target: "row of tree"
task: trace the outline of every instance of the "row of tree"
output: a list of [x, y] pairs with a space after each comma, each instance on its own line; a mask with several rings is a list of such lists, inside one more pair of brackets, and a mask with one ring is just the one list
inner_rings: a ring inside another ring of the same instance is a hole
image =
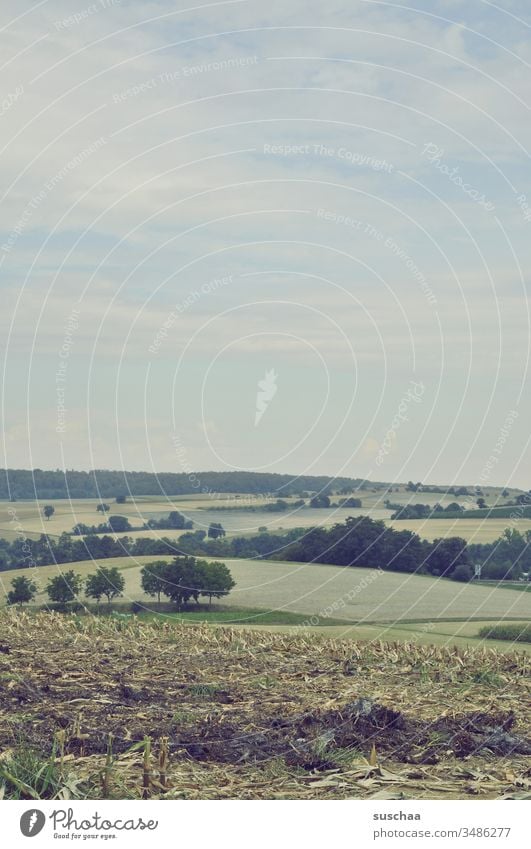
[[[109, 603], [115, 598], [123, 595], [125, 584], [124, 578], [120, 571], [117, 567], [105, 567], [101, 566], [95, 573], [87, 575], [85, 579], [71, 569], [50, 579], [46, 587], [46, 591], [51, 601], [62, 605], [66, 605], [76, 601], [84, 588], [85, 594], [88, 598], [93, 598], [99, 603], [102, 597], [106, 597]], [[18, 576], [11, 581], [11, 589], [7, 595], [7, 601], [9, 605], [28, 603], [35, 599], [37, 592], [37, 585], [33, 580], [24, 576]]]
[[387, 500], [383, 503], [385, 507], [394, 511], [391, 516], [391, 520], [416, 519], [422, 519], [436, 517], [440, 517], [447, 514], [459, 514], [465, 510], [458, 502], [452, 502], [444, 507], [439, 503], [433, 505], [418, 503], [407, 504], [393, 503]]
[[176, 530], [189, 529], [193, 528], [193, 521], [187, 519], [183, 514], [178, 511], [171, 511], [168, 516], [157, 519], [152, 518], [147, 521], [144, 526], [147, 529], [155, 529], [159, 530], [170, 529]]
[[[79, 523], [74, 526], [72, 533], [75, 535], [85, 535], [106, 533], [110, 530], [114, 533], [123, 533], [133, 530], [128, 518], [116, 514], [109, 517], [106, 522], [96, 526]], [[193, 528], [193, 521], [187, 519], [183, 514], [178, 511], [171, 511], [167, 517], [163, 517], [159, 519], [152, 518], [143, 524], [142, 529], [151, 530], [180, 530]], [[104, 508], [108, 507], [108, 505], [97, 505]]]
[[101, 534], [107, 533], [111, 531], [114, 533], [124, 533], [133, 529], [127, 517], [116, 515], [108, 517], [105, 523], [96, 526], [82, 523], [77, 523], [72, 530], [73, 535], [80, 536], [80, 535]]
[[221, 562], [208, 562], [204, 560], [198, 560], [191, 556], [175, 557], [171, 564], [164, 561], [158, 561], [145, 565], [141, 571], [141, 582], [143, 590], [149, 595], [157, 598], [159, 603], [163, 594], [180, 608], [192, 599], [197, 603], [200, 596], [208, 597], [210, 606], [212, 598], [220, 598], [227, 595], [235, 585], [230, 572], [226, 565]]
[[475, 565], [482, 565], [482, 578], [515, 580], [521, 578], [522, 574], [531, 572], [531, 530], [522, 533], [515, 529], [507, 529], [494, 543], [470, 544], [458, 536], [431, 541], [421, 540], [417, 534], [408, 530], [398, 531], [368, 517], [364, 516], [350, 518], [329, 528], [292, 529], [282, 534], [270, 534], [264, 531], [253, 537], [234, 537], [224, 540], [207, 540], [202, 530], [180, 536], [179, 549], [192, 553], [217, 557], [237, 557], [321, 562], [347, 566], [381, 567], [386, 570], [445, 576], [458, 580], [470, 580], [475, 575]]
[[335, 503], [333, 503], [328, 495], [324, 494], [318, 494], [310, 499], [309, 506], [312, 508], [318, 509], [327, 508], [362, 508], [362, 503], [361, 499], [355, 497], [341, 498]]
[[148, 556], [164, 557], [182, 555], [216, 558], [238, 557], [322, 562], [348, 566], [379, 567], [394, 571], [428, 573], [467, 580], [473, 576], [475, 565], [482, 565], [482, 577], [517, 579], [524, 573], [531, 573], [531, 530], [521, 534], [517, 529], [507, 529], [501, 537], [493, 543], [469, 544], [460, 536], [428, 542], [409, 530], [396, 530], [366, 516], [350, 518], [329, 528], [296, 528], [284, 533], [271, 534], [264, 530], [251, 537], [226, 537], [221, 525], [214, 523], [210, 526], [208, 537], [204, 530], [186, 531], [177, 539], [136, 537], [87, 536], [83, 540], [64, 533], [57, 540], [42, 534], [38, 540], [17, 539], [12, 542], [0, 539], [0, 568], [6, 569], [32, 565], [44, 565], [86, 560], [98, 560], [127, 555], [135, 557]]
[[[192, 599], [198, 604], [200, 596], [207, 597], [210, 605], [213, 598], [225, 597], [235, 585], [230, 572], [226, 565], [220, 562], [209, 562], [188, 556], [174, 558], [172, 562], [158, 561], [147, 564], [141, 569], [141, 583], [144, 593], [161, 601], [161, 594], [170, 599], [180, 609]], [[100, 566], [95, 573], [87, 575], [85, 579], [73, 570], [69, 570], [51, 578], [47, 583], [46, 592], [51, 602], [66, 606], [76, 602], [84, 589], [85, 596], [100, 602], [104, 596], [109, 604], [117, 597], [123, 596], [125, 585], [123, 574], [117, 567], [108, 567]], [[18, 576], [11, 581], [11, 589], [6, 596], [9, 605], [29, 603], [35, 599], [37, 592], [37, 585], [33, 580], [25, 576]]]

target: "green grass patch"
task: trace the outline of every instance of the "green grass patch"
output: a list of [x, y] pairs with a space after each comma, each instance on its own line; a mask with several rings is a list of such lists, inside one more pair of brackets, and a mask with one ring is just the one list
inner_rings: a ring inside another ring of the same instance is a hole
[[497, 687], [503, 685], [503, 679], [493, 671], [486, 669], [484, 670], [479, 670], [472, 675], [472, 680], [474, 683]]
[[11, 754], [0, 762], [0, 790], [4, 799], [11, 800], [34, 799], [57, 799], [90, 798], [89, 789], [87, 783], [75, 778], [66, 771], [60, 761], [56, 757], [55, 748], [49, 757], [45, 757], [39, 752], [33, 749], [22, 745]]
[[211, 700], [223, 692], [224, 689], [214, 684], [195, 684], [188, 687], [188, 692], [197, 699], [206, 700]]
[[510, 641], [513, 642], [520, 642], [531, 643], [531, 623], [509, 623], [491, 626], [487, 626], [480, 629], [478, 636], [483, 638]]
[[289, 625], [298, 626], [305, 625], [314, 627], [336, 625], [348, 625], [352, 624], [344, 620], [320, 617], [317, 622], [317, 617], [310, 614], [302, 614], [279, 610], [266, 610], [258, 608], [234, 608], [176, 612], [170, 608], [169, 612], [165, 610], [144, 610], [137, 614], [139, 618], [146, 619], [169, 618], [178, 622], [218, 623], [230, 625], [235, 624], [264, 625]]
[[478, 586], [492, 586], [501, 589], [506, 589], [521, 592], [531, 592], [531, 583], [526, 582], [514, 583], [508, 581], [484, 580], [475, 583]]
[[[296, 613], [288, 611], [249, 607], [241, 608], [215, 604], [211, 609], [206, 605], [199, 605], [187, 610], [178, 611], [173, 604], [165, 602], [157, 603], [148, 600], [141, 602], [124, 602], [116, 601], [110, 604], [105, 601], [99, 605], [92, 603], [83, 603], [82, 609], [73, 611], [78, 617], [83, 618], [89, 615], [129, 619], [136, 618], [146, 621], [164, 619], [178, 622], [262, 625], [286, 625], [315, 627], [337, 625], [351, 625], [350, 621], [334, 618], [317, 617], [317, 615]], [[29, 613], [52, 609], [51, 605], [43, 606], [29, 606], [25, 608]], [[56, 605], [54, 609], [60, 612], [69, 612]]]

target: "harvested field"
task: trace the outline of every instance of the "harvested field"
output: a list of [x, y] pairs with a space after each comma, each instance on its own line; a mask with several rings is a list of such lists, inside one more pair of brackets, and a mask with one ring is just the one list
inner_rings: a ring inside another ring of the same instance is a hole
[[[479, 518], [453, 519], [448, 518], [434, 519], [409, 519], [388, 521], [388, 525], [396, 530], [409, 530], [417, 534], [423, 539], [431, 541], [438, 538], [455, 537], [460, 537], [471, 543], [489, 543], [498, 539], [502, 536], [505, 529], [512, 526], [512, 520], [508, 518]], [[518, 524], [518, 529], [522, 534], [531, 529], [531, 519], [519, 519]]]
[[[362, 492], [363, 507], [354, 509], [293, 509], [280, 514], [258, 509], [254, 512], [242, 511], [242, 505], [251, 504], [257, 508], [273, 499], [251, 498], [242, 493], [239, 501], [234, 497], [178, 496], [168, 499], [153, 497], [130, 498], [125, 504], [118, 504], [112, 499], [103, 499], [110, 507], [109, 515], [122, 515], [127, 517], [133, 527], [139, 529], [150, 518], [160, 519], [173, 510], [178, 510], [194, 522], [195, 529], [207, 529], [211, 521], [221, 522], [229, 536], [255, 534], [260, 526], [266, 526], [269, 532], [316, 526], [329, 527], [351, 515], [368, 515], [377, 520], [381, 520], [398, 530], [410, 530], [429, 540], [441, 537], [460, 536], [471, 542], [480, 543], [491, 542], [500, 537], [507, 526], [511, 527], [511, 520], [498, 518], [434, 519], [390, 521], [391, 512], [382, 505], [387, 495]], [[58, 536], [63, 532], [70, 532], [77, 522], [97, 525], [106, 520], [96, 509], [100, 499], [59, 499], [47, 501], [0, 502], [0, 537], [12, 539], [16, 536], [15, 526], [18, 522], [28, 537], [37, 536], [42, 533]], [[431, 493], [399, 492], [388, 496], [396, 503], [422, 503], [433, 504], [438, 501], [445, 505], [456, 498], [452, 496], [443, 496]], [[176, 539], [180, 534], [173, 531], [148, 532], [137, 530], [132, 536], [170, 536]], [[55, 506], [55, 512], [49, 521], [42, 516], [42, 507], [46, 502]], [[518, 526], [522, 533], [531, 528], [531, 520], [520, 518]], [[286, 498], [287, 503], [295, 502], [296, 498]], [[490, 501], [493, 505], [496, 501], [491, 495]], [[215, 509], [222, 507], [235, 509]], [[9, 511], [14, 511], [15, 519]]]
[[24, 777], [23, 764], [48, 759], [55, 739], [55, 758], [47, 764], [54, 777], [42, 795], [58, 797], [123, 798], [530, 798], [529, 657], [520, 653], [502, 654], [492, 650], [467, 651], [409, 644], [359, 643], [220, 628], [137, 621], [115, 622], [95, 617], [82, 620], [51, 614], [32, 615], [12, 611], [1, 614], [0, 675], [0, 780], [8, 797], [40, 798], [29, 770]]

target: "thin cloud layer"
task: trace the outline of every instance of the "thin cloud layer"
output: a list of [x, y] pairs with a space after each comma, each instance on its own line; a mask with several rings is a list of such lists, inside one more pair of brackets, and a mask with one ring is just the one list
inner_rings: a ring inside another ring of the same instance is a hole
[[[519, 413], [491, 483], [527, 486], [529, 319], [527, 267], [531, 200], [527, 185], [529, 137], [529, 13], [524, 3], [422, 3], [416, 8], [392, 2], [259, 4], [256, 0], [202, 4], [99, 2], [76, 5], [50, 0], [21, 12], [19, 3], [3, 3], [0, 22], [3, 38], [0, 271], [3, 296], [5, 465], [12, 466], [116, 466], [180, 470], [172, 441], [177, 431], [194, 468], [253, 468], [442, 482], [477, 481], [510, 409]], [[410, 380], [421, 381], [426, 390], [379, 469], [367, 446], [380, 445]], [[278, 376], [276, 398], [256, 429], [253, 424], [258, 383], [271, 368]], [[58, 399], [67, 408], [58, 431]]]

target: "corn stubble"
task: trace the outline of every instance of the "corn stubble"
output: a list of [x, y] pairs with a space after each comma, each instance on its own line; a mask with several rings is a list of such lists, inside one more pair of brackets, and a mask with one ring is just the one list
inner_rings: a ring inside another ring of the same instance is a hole
[[492, 649], [463, 649], [400, 643], [333, 641], [301, 633], [285, 634], [139, 621], [118, 622], [96, 617], [82, 620], [67, 616], [9, 611], [0, 616], [0, 791], [4, 798], [463, 798], [530, 798], [531, 789], [531, 742], [528, 737], [529, 659], [524, 652], [500, 653]]

